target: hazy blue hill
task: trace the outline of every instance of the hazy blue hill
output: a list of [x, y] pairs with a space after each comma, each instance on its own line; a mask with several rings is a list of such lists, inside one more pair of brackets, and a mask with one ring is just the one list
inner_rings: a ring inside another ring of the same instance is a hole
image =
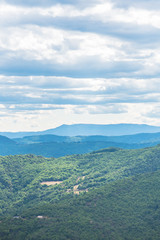
[[42, 133], [38, 132], [0, 132], [0, 135], [5, 136], [12, 139], [13, 138], [21, 138], [27, 136], [39, 135]]
[[41, 135], [45, 135], [50, 134], [64, 136], [76, 136], [80, 135], [82, 136], [97, 135], [112, 136], [129, 135], [141, 133], [151, 133], [160, 132], [160, 127], [153, 126], [142, 124], [112, 124], [108, 125], [88, 124], [75, 124], [71, 125], [62, 125], [56, 128], [43, 131], [33, 132], [1, 132], [0, 135], [2, 135], [11, 138], [21, 138], [26, 136]]
[[16, 144], [16, 142], [14, 140], [10, 139], [7, 137], [0, 135], [0, 144]]
[[4, 156], [8, 155], [23, 154], [32, 154], [41, 155], [45, 157], [59, 157], [67, 155], [88, 153], [94, 151], [104, 148], [111, 147], [117, 147], [127, 149], [137, 149], [147, 147], [154, 146], [160, 143], [160, 133], [143, 133], [139, 134], [119, 136], [102, 136], [98, 135], [88, 136], [60, 136], [49, 134], [44, 135], [40, 135], [26, 136], [22, 138], [18, 138], [10, 139], [4, 136], [0, 136], [0, 155]]
[[8, 138], [4, 136], [0, 136], [0, 155], [4, 156], [10, 154], [14, 154], [15, 150], [17, 150], [17, 148], [18, 144], [14, 141], [13, 140]]
[[104, 148], [111, 147], [118, 147], [126, 149], [135, 149], [147, 147], [154, 146], [160, 142], [159, 138], [160, 134], [158, 132], [153, 134], [143, 134], [120, 136], [114, 136], [110, 137], [106, 136], [82, 136], [70, 137], [66, 136], [46, 135], [29, 136], [22, 138], [14, 139], [14, 141], [8, 138], [2, 136], [0, 139], [0, 155], [4, 156], [8, 155], [23, 154], [32, 154], [41, 155], [45, 157], [59, 157], [67, 155], [88, 153], [94, 151]]
[[152, 143], [156, 142], [156, 143], [160, 142], [160, 134], [159, 132], [157, 133], [143, 133], [130, 135], [120, 136], [113, 136], [109, 137], [110, 141], [117, 142], [121, 142], [125, 143], [124, 142], [129, 144], [136, 143], [142, 144], [145, 143]]
[[[110, 147], [118, 147], [128, 149], [137, 148], [141, 148], [145, 145], [138, 145], [134, 144], [132, 145], [120, 143], [110, 142], [69, 142], [71, 143], [65, 142], [58, 142], [60, 143], [54, 142], [47, 142], [45, 143], [29, 144], [21, 145], [17, 145], [15, 154], [27, 154], [31, 153], [32, 154], [41, 155], [47, 157], [58, 157], [75, 154], [82, 154], [87, 153], [98, 150], [98, 149]], [[7, 155], [9, 154], [4, 154]]]
[[103, 141], [110, 142], [124, 143], [129, 144], [137, 144], [152, 143], [156, 143], [160, 142], [160, 134], [159, 132], [157, 133], [142, 133], [129, 135], [115, 136], [104, 136], [100, 135], [82, 136], [70, 137], [70, 142], [73, 141], [85, 142], [86, 141], [90, 142], [94, 141], [96, 142], [100, 141], [105, 142]]
[[39, 143], [56, 142], [69, 142], [73, 140], [74, 143], [74, 138], [72, 138], [65, 136], [59, 136], [51, 134], [47, 134], [45, 135], [40, 135], [26, 136], [22, 138], [14, 138], [13, 140], [17, 142], [18, 143], [30, 144], [33, 143]]
[[66, 136], [76, 136], [80, 135], [84, 136], [95, 135], [116, 136], [123, 135], [128, 135], [140, 133], [147, 133], [160, 132], [160, 127], [151, 126], [143, 124], [113, 124], [107, 125], [87, 124], [75, 124], [73, 125], [63, 125], [55, 129], [51, 129], [46, 131], [43, 131], [48, 134], [52, 134]]
[[40, 135], [26, 136], [22, 138], [14, 138], [13, 140], [17, 142], [18, 143], [30, 144], [31, 143], [38, 143], [57, 142], [114, 142], [118, 143], [135, 144], [152, 143], [156, 143], [160, 142], [160, 133], [142, 133], [138, 134], [129, 135], [115, 136], [104, 136], [100, 135], [82, 136], [71, 136], [73, 137], [65, 136], [61, 136], [49, 134], [44, 135]]
[[[120, 143], [116, 142], [98, 141], [94, 141], [86, 142], [88, 141], [72, 142], [47, 142], [46, 138], [46, 142], [34, 143], [29, 143], [33, 141], [31, 140], [40, 141], [35, 138], [30, 138], [32, 139], [22, 139], [22, 143], [21, 144], [19, 139], [19, 143], [12, 142], [8, 144], [9, 143], [5, 143], [1, 144], [0, 142], [0, 155], [4, 156], [8, 155], [25, 154], [33, 154], [40, 155], [46, 157], [59, 157], [67, 155], [88, 153], [102, 148], [113, 147], [118, 147], [126, 149], [136, 149], [156, 145], [156, 143], [134, 144]], [[25, 142], [26, 141], [28, 143], [23, 143], [23, 141]]]

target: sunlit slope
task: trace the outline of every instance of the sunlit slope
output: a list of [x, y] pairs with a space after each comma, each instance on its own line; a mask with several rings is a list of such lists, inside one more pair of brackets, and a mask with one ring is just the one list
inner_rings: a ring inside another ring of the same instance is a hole
[[[19, 209], [25, 206], [30, 206], [45, 202], [54, 202], [70, 195], [80, 194], [91, 190], [91, 189], [100, 187], [107, 183], [132, 176], [149, 172], [154, 172], [160, 169], [160, 146], [137, 150], [124, 150], [116, 148], [109, 148], [88, 154], [80, 155], [75, 155], [54, 159], [56, 158], [45, 158], [32, 155], [23, 155], [0, 157], [0, 184], [1, 198], [0, 202], [1, 210], [1, 214], [8, 212], [8, 213], [15, 210], [19, 211]], [[42, 182], [60, 182], [59, 184], [47, 186]]]

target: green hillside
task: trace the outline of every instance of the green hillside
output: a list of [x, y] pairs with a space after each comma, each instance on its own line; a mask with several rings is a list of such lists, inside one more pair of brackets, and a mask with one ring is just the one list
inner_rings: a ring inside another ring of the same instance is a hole
[[[159, 222], [160, 176], [160, 146], [136, 150], [125, 150], [117, 148], [109, 148], [82, 155], [75, 155], [58, 158], [45, 158], [40, 156], [30, 155], [21, 155], [0, 157], [0, 239], [61, 239], [137, 239], [158, 239], [160, 226]], [[42, 219], [36, 217], [42, 215]]]
[[71, 239], [78, 240], [116, 240], [159, 240], [160, 230], [160, 191], [159, 187], [160, 183], [160, 171], [157, 172], [140, 175], [111, 183], [82, 195], [68, 198], [57, 203], [51, 204], [46, 203], [34, 208], [23, 211], [21, 215], [13, 218], [2, 218], [2, 221], [0, 225], [0, 240], [13, 240], [30, 239], [35, 240], [39, 239], [48, 240], [53, 239], [62, 240], [67, 240]]

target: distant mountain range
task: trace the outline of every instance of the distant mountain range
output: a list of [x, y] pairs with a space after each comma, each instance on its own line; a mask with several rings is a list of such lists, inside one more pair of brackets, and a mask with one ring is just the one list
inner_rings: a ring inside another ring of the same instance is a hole
[[67, 155], [88, 153], [94, 151], [104, 148], [111, 147], [116, 147], [126, 149], [137, 149], [141, 148], [154, 146], [160, 143], [160, 133], [142, 133], [138, 134], [119, 136], [103, 136], [99, 135], [83, 136], [60, 136], [49, 134], [43, 135], [39, 135], [27, 136], [20, 138], [16, 138], [10, 139], [4, 136], [0, 136], [0, 155], [4, 156], [8, 155], [25, 154], [33, 154], [40, 155], [46, 157], [59, 157]]
[[25, 136], [41, 135], [52, 134], [60, 136], [89, 136], [93, 135], [112, 136], [116, 136], [129, 135], [141, 133], [155, 133], [160, 132], [160, 127], [143, 124], [111, 124], [107, 125], [93, 124], [74, 124], [72, 125], [62, 125], [56, 128], [43, 131], [33, 132], [0, 132], [0, 136], [1, 135], [11, 138], [21, 138]]
[[128, 135], [116, 136], [104, 136], [100, 135], [82, 136], [60, 136], [49, 134], [44, 135], [40, 135], [26, 136], [22, 138], [18, 138], [10, 139], [10, 141], [14, 141], [18, 143], [25, 144], [41, 143], [56, 142], [60, 143], [65, 142], [69, 143], [74, 142], [78, 143], [83, 142], [113, 142], [120, 143], [135, 144], [154, 143], [159, 143], [160, 141], [160, 133], [141, 133], [139, 134]]

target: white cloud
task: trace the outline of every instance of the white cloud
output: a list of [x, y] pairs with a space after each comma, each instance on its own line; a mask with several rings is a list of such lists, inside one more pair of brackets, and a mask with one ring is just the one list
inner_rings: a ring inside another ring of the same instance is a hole
[[16, 0], [11, 2], [7, 1], [0, 1], [0, 50], [1, 54], [0, 63], [0, 124], [8, 129], [14, 127], [30, 130], [36, 125], [35, 129], [42, 128], [49, 128], [64, 123], [82, 122], [103, 123], [132, 122], [146, 122], [151, 123], [151, 116], [153, 116], [153, 123], [158, 125], [158, 101], [160, 101], [159, 69], [160, 53], [159, 45], [160, 7], [150, 9], [145, 1], [106, 1], [102, 0], [92, 1], [67, 1], [45, 1], [25, 2]]
[[[124, 41], [117, 36], [110, 36], [110, 31], [104, 35], [96, 33], [83, 32], [78, 29], [75, 32], [75, 29], [66, 30], [58, 28], [54, 24], [44, 26], [42, 23], [51, 21], [47, 17], [55, 18], [60, 17], [65, 23], [65, 18], [69, 18], [79, 22], [75, 17], [87, 18], [91, 20], [90, 25], [92, 24], [92, 20], [106, 23], [106, 30], [109, 22], [120, 24], [120, 28], [124, 31], [123, 26], [124, 23], [137, 25], [150, 25], [155, 28], [154, 22], [158, 25], [159, 11], [152, 11], [130, 7], [129, 9], [117, 8], [112, 1], [101, 1], [80, 10], [78, 6], [58, 4], [54, 5], [49, 8], [17, 6], [5, 4], [1, 4], [1, 8], [0, 21], [1, 25], [0, 32], [0, 48], [2, 55], [0, 62], [2, 73], [12, 72], [8, 74], [13, 74], [12, 68], [7, 66], [13, 64], [13, 68], [19, 70], [23, 75], [22, 60], [27, 72], [32, 72], [34, 65], [38, 74], [38, 64], [42, 65], [39, 69], [47, 69], [47, 65], [49, 71], [58, 75], [71, 75], [75, 70], [75, 75], [81, 72], [85, 69], [86, 74], [90, 74], [92, 65], [93, 76], [95, 70], [95, 75], [101, 74], [102, 76], [106, 74], [115, 75], [117, 70], [123, 76], [127, 75], [138, 75], [146, 74], [154, 68], [147, 62], [152, 62], [154, 66], [157, 61], [156, 57], [152, 58], [151, 54], [155, 54], [157, 47], [154, 43], [148, 48], [142, 50], [136, 41], [133, 43], [129, 38], [129, 33], [126, 32], [122, 33], [128, 35], [128, 39]], [[156, 66], [154, 71], [152, 71], [152, 75], [158, 72]], [[125, 64], [130, 64], [130, 67], [127, 66], [125, 71]], [[88, 73], [86, 65], [88, 65]], [[119, 68], [122, 69], [121, 73]]]
[[159, 119], [160, 117], [160, 105], [159, 104], [155, 104], [153, 105], [148, 109], [144, 115], [146, 117], [153, 119]]
[[83, 9], [79, 9], [78, 6], [58, 4], [45, 8], [40, 6], [32, 7], [20, 6], [5, 4], [0, 4], [0, 23], [5, 25], [7, 24], [11, 25], [15, 23], [20, 24], [24, 22], [26, 24], [30, 17], [34, 23], [37, 17], [41, 23], [41, 19], [45, 20], [45, 18], [52, 17], [50, 18], [63, 17], [71, 18], [80, 17], [91, 17], [97, 20], [104, 22], [116, 22], [131, 23], [141, 25], [150, 25], [159, 29], [160, 25], [160, 9], [153, 10], [140, 8], [131, 6], [127, 9], [123, 8], [119, 8], [115, 6], [114, 1], [102, 1], [94, 4]]
[[[37, 61], [42, 63], [43, 64], [49, 64], [50, 68], [60, 71], [67, 71], [67, 66], [77, 69], [77, 70], [84, 67], [87, 71], [88, 66], [84, 66], [88, 62], [94, 66], [104, 69], [106, 66], [102, 63], [111, 64], [115, 61], [126, 60], [126, 54], [122, 47], [126, 44], [128, 44], [116, 39], [109, 37], [101, 36], [97, 34], [68, 31], [52, 28], [47, 28], [29, 25], [24, 27], [11, 27], [6, 29], [2, 28], [0, 30], [0, 48], [2, 52], [3, 58], [1, 58], [0, 63], [3, 66], [8, 69], [7, 67], [12, 64], [8, 61], [14, 61], [18, 68], [19, 64], [21, 67], [22, 60], [28, 61], [36, 61], [36, 63], [32, 63], [37, 65]], [[10, 70], [13, 66], [9, 66]], [[21, 68], [19, 66], [19, 71]]]
[[81, 106], [77, 106], [73, 108], [73, 113], [78, 114], [88, 113], [89, 114], [104, 114], [102, 115], [107, 114], [119, 114], [126, 113], [127, 111], [127, 107], [122, 104], [107, 104], [105, 105], [91, 105]]
[[27, 104], [33, 104], [33, 108], [34, 110], [37, 103], [41, 105], [45, 104], [46, 110], [52, 106], [47, 104], [54, 104], [60, 108], [64, 105], [83, 105], [84, 107], [88, 105], [104, 105], [105, 110], [105, 104], [112, 103], [125, 103], [156, 102], [160, 100], [160, 92], [159, 79], [138, 79], [116, 78], [118, 79], [93, 78], [79, 79], [81, 78], [51, 77], [38, 76], [26, 77], [18, 77], [0, 76], [0, 87], [1, 91], [0, 102], [3, 104], [15, 104], [24, 105], [24, 109], [28, 109]]

